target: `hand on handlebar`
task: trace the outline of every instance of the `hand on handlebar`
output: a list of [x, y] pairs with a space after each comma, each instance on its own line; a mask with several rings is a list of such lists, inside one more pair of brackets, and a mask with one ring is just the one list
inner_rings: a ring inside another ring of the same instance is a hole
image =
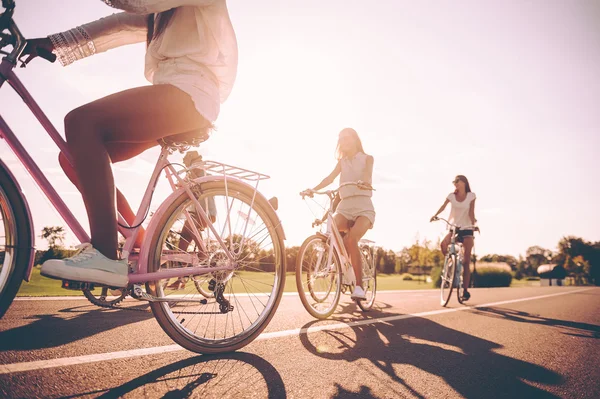
[[[35, 39], [31, 39], [27, 40], [27, 44], [18, 60], [22, 62], [21, 67], [25, 67], [28, 63], [36, 57], [41, 57], [53, 63], [56, 59], [56, 56], [52, 53], [54, 49], [54, 46], [49, 38], [39, 38]], [[22, 59], [24, 56], [28, 56], [24, 60]]]
[[358, 182], [357, 180], [357, 186], [359, 189], [366, 190], [374, 190], [371, 184], [370, 183], [359, 180]]
[[436, 214], [436, 216], [432, 216], [430, 220], [430, 222], [433, 222], [439, 220], [437, 216]]
[[303, 197], [301, 198], [307, 197], [312, 198], [314, 195], [314, 190], [310, 189], [303, 190], [305, 191], [300, 192], [300, 195]]

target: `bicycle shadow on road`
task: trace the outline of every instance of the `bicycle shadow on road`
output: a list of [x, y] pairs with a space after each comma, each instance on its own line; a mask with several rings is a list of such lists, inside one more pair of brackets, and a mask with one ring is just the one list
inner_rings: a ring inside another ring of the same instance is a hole
[[[286, 392], [285, 385], [279, 372], [267, 361], [258, 355], [242, 352], [236, 352], [222, 355], [200, 355], [181, 360], [159, 368], [116, 387], [106, 390], [99, 398], [139, 397], [187, 398], [192, 397], [206, 397], [233, 398], [246, 396], [250, 393], [255, 394], [259, 397], [278, 398], [286, 398]], [[98, 391], [69, 396], [71, 398], [99, 393], [103, 391]]]
[[122, 309], [108, 309], [98, 308], [90, 304], [82, 306], [72, 307], [59, 310], [57, 314], [42, 314], [29, 317], [34, 320], [26, 325], [0, 332], [0, 351], [23, 351], [56, 347], [75, 342], [113, 329], [153, 318], [152, 313], [146, 310], [150, 307], [146, 304], [126, 307], [130, 310]]
[[[396, 370], [403, 366], [413, 366], [430, 374], [441, 378], [460, 395], [467, 398], [516, 397], [557, 398], [555, 395], [531, 385], [531, 383], [558, 385], [563, 382], [562, 376], [548, 369], [538, 365], [499, 354], [494, 351], [502, 346], [493, 342], [446, 327], [426, 318], [412, 317], [407, 319], [383, 322], [337, 330], [323, 330], [317, 333], [300, 334], [300, 339], [303, 345], [310, 353], [321, 358], [354, 362], [364, 358], [389, 376], [395, 384], [391, 389], [398, 390], [397, 395], [423, 398], [426, 394], [419, 393], [417, 388], [413, 388], [416, 382], [410, 382], [416, 376], [409, 374], [400, 376]], [[377, 391], [383, 381], [379, 381], [373, 385], [362, 385], [361, 391], [367, 390], [371, 398], [376, 398], [369, 392]], [[356, 394], [339, 387], [337, 397], [352, 397]], [[319, 321], [312, 321], [303, 326], [303, 330], [318, 325]], [[441, 386], [439, 395], [452, 394]], [[403, 316], [388, 313], [385, 316]]]
[[495, 318], [505, 319], [512, 321], [559, 328], [563, 334], [573, 336], [587, 338], [600, 338], [600, 326], [586, 323], [548, 318], [526, 312], [503, 308], [495, 307], [481, 307], [473, 309], [472, 312], [478, 315], [482, 315]]

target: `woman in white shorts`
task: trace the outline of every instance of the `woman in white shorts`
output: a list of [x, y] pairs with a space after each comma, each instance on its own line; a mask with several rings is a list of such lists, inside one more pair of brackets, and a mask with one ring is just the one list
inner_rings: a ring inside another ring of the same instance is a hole
[[375, 212], [371, 198], [372, 194], [371, 186], [374, 158], [364, 152], [361, 141], [356, 131], [350, 128], [345, 128], [339, 134], [336, 155], [338, 162], [334, 170], [323, 181], [313, 188], [305, 191], [306, 195], [330, 185], [340, 174], [340, 185], [347, 182], [360, 182], [364, 188], [352, 185], [341, 187], [339, 194], [341, 199], [334, 216], [336, 224], [341, 232], [345, 232], [344, 241], [345, 247], [349, 254], [357, 283], [351, 299], [362, 300], [366, 299], [364, 290], [362, 286], [362, 266], [358, 243], [368, 229], [373, 227], [375, 219]]

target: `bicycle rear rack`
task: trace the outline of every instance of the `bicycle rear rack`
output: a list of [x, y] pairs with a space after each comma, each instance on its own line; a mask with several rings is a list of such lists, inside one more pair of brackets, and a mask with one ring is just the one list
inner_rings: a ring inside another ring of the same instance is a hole
[[228, 176], [234, 177], [243, 180], [259, 182], [257, 181], [265, 180], [271, 178], [268, 175], [231, 165], [209, 160], [203, 160], [192, 163], [189, 168], [185, 169], [179, 173], [181, 174], [194, 169], [199, 169], [203, 170], [208, 174]]

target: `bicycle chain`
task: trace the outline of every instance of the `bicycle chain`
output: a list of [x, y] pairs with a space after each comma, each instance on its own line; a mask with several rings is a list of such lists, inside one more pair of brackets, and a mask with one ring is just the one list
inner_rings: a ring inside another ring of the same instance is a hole
[[[209, 290], [215, 291], [215, 298], [219, 304], [220, 311], [214, 312], [202, 312], [180, 311], [172, 311], [172, 313], [185, 315], [188, 314], [200, 315], [209, 314], [224, 314], [233, 311], [233, 307], [228, 300], [224, 298], [223, 294], [224, 290], [224, 284], [218, 283], [213, 279], [209, 283]], [[126, 294], [122, 294], [121, 300], [114, 304], [110, 304], [100, 300], [96, 300], [92, 301], [88, 296], [87, 299], [93, 304], [100, 307], [105, 308], [143, 312], [151, 312], [151, 309], [141, 309], [119, 306], [120, 303], [128, 296], [132, 297], [131, 292], [133, 285], [126, 288]]]

